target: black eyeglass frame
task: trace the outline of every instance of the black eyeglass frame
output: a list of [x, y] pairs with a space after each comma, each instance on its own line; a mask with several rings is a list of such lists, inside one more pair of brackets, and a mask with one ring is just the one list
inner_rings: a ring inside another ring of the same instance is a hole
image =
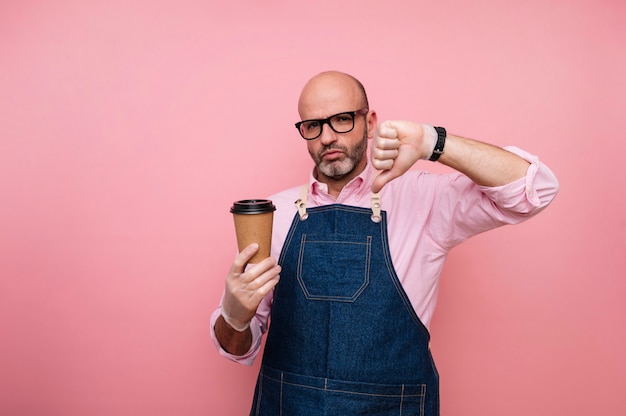
[[[333, 131], [339, 134], [347, 133], [353, 130], [355, 125], [355, 116], [365, 115], [369, 112], [369, 108], [365, 107], [355, 111], [351, 111], [343, 112], [332, 115], [327, 118], [323, 119], [313, 119], [303, 120], [294, 124], [302, 138], [306, 140], [314, 140], [320, 137], [323, 131], [324, 124], [328, 124]], [[352, 128], [346, 131], [340, 132], [335, 129], [332, 125], [330, 121], [333, 118], [344, 114], [352, 116]], [[300, 128], [301, 125], [307, 122], [316, 122], [320, 123], [320, 131], [318, 135], [314, 137], [310, 138], [304, 137]]]

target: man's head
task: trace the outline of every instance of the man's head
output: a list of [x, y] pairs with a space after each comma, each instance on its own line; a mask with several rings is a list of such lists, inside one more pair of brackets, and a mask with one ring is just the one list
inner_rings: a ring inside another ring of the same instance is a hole
[[[323, 182], [338, 182], [344, 184], [362, 172], [367, 162], [366, 158], [367, 142], [373, 135], [377, 124], [376, 113], [372, 111], [367, 111], [369, 106], [365, 91], [361, 83], [353, 77], [344, 73], [332, 71], [318, 74], [306, 83], [301, 93], [298, 104], [298, 110], [302, 120], [324, 120], [334, 115], [342, 114], [324, 123], [312, 123], [314, 127], [322, 129], [318, 137], [307, 141], [308, 150], [316, 166], [317, 179]], [[337, 133], [348, 129], [350, 131]], [[353, 126], [350, 119], [354, 120]]]

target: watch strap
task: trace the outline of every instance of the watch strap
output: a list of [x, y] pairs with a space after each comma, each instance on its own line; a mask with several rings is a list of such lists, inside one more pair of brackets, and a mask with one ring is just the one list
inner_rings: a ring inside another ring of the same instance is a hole
[[437, 161], [443, 152], [444, 154], [444, 149], [446, 138], [447, 133], [445, 128], [441, 127], [434, 127], [437, 133], [437, 141], [432, 154], [429, 159], [431, 161]]

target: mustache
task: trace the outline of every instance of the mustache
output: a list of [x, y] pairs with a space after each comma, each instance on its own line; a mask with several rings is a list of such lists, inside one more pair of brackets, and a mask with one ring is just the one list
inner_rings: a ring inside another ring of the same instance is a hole
[[339, 150], [347, 154], [347, 147], [339, 145], [339, 144], [334, 143], [327, 146], [322, 147], [318, 152], [317, 155], [321, 160], [323, 154], [331, 150]]

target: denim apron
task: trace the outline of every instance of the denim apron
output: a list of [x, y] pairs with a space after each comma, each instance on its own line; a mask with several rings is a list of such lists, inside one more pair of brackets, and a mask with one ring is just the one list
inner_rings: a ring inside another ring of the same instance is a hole
[[380, 200], [373, 196], [373, 209], [337, 204], [305, 209], [306, 193], [296, 203], [300, 211], [295, 216], [280, 255], [281, 279], [275, 289], [270, 325], [250, 415], [274, 416], [373, 415], [386, 416], [397, 415], [439, 416], [439, 396], [438, 375], [429, 350], [429, 333], [416, 314], [396, 275], [391, 259], [388, 245], [386, 212], [380, 210]]

